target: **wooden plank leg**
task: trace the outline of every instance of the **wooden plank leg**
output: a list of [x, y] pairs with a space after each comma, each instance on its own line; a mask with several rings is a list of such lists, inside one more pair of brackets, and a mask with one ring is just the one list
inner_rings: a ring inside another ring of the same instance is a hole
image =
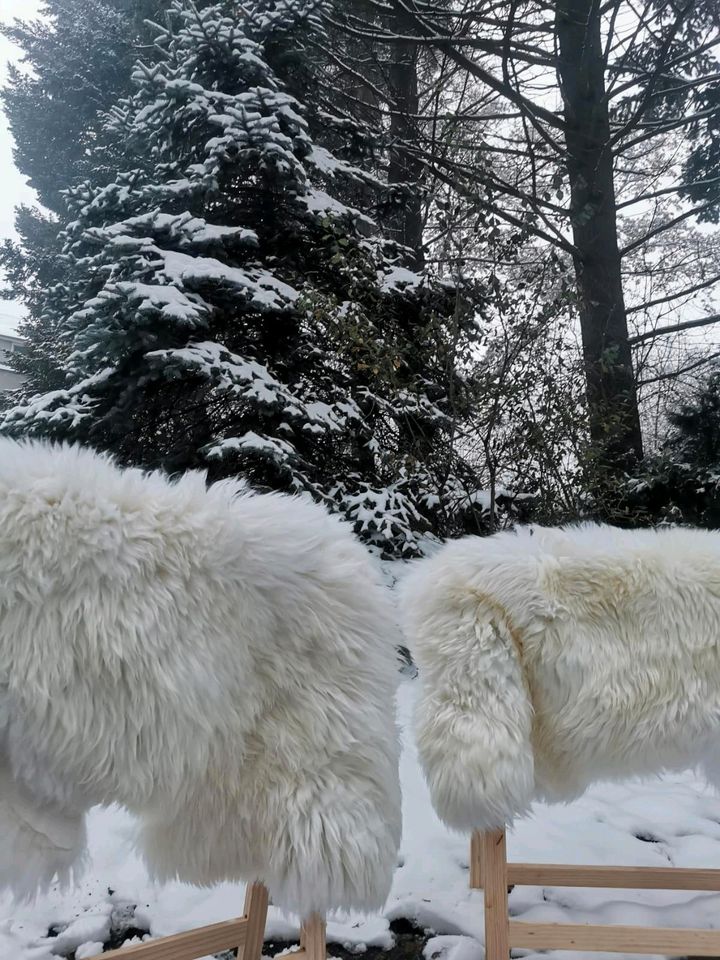
[[323, 918], [316, 913], [303, 923], [301, 930], [301, 938], [300, 949], [304, 956], [304, 960], [325, 960], [327, 951], [326, 944], [326, 924]]
[[508, 886], [505, 830], [484, 834], [483, 839], [482, 877], [484, 892], [485, 938], [485, 960], [509, 960], [509, 935]]
[[469, 884], [471, 889], [483, 889], [482, 870], [483, 844], [483, 834], [479, 831], [474, 831], [471, 836], [469, 870]]
[[244, 946], [239, 947], [236, 955], [239, 960], [261, 960], [267, 916], [269, 898], [267, 888], [261, 883], [256, 882], [248, 885], [245, 896], [244, 915], [248, 922], [247, 931]]

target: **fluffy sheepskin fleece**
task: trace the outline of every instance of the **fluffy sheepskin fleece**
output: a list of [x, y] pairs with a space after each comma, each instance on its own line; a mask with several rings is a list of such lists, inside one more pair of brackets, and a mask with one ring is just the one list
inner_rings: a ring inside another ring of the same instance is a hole
[[568, 800], [580, 794], [592, 781], [700, 766], [711, 784], [720, 787], [720, 533], [693, 530], [623, 531], [605, 526], [588, 525], [563, 529], [528, 528], [483, 539], [467, 538], [449, 544], [429, 559], [418, 562], [401, 587], [405, 626], [420, 672], [423, 693], [417, 707], [416, 728], [419, 751], [437, 812], [448, 825], [461, 830], [497, 829], [527, 811], [533, 799]]
[[277, 905], [303, 915], [335, 908], [375, 909], [387, 896], [399, 844], [400, 810], [394, 696], [398, 671], [389, 601], [369, 556], [344, 525], [307, 501], [278, 495], [251, 495], [233, 481], [206, 487], [204, 476], [192, 473], [173, 483], [162, 475], [119, 469], [111, 460], [82, 449], [0, 441], [0, 881], [22, 894], [69, 872], [83, 854], [83, 815], [91, 805], [119, 802], [141, 818], [140, 847], [154, 876], [206, 885], [227, 879], [263, 880]]

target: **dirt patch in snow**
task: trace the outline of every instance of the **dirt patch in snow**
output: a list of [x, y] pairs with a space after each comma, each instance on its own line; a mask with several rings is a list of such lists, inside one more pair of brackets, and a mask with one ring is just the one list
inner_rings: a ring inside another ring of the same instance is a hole
[[[389, 949], [361, 944], [349, 948], [337, 943], [328, 943], [328, 956], [340, 960], [391, 960], [422, 960], [424, 948], [432, 935], [414, 925], [408, 920], [401, 918], [392, 921], [389, 927], [395, 938], [395, 944]], [[264, 955], [273, 957], [298, 945], [275, 940], [266, 942], [263, 949]], [[229, 954], [227, 960], [231, 960]]]

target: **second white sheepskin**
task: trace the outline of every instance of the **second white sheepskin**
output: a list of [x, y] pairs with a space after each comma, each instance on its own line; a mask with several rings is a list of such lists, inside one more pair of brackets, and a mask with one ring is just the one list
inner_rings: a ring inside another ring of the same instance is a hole
[[411, 570], [401, 588], [405, 632], [420, 670], [422, 689], [415, 722], [420, 755], [437, 812], [448, 825], [463, 830], [498, 829], [529, 810], [533, 799], [570, 800], [583, 792], [590, 782], [700, 766], [709, 782], [720, 786], [720, 533], [682, 528], [632, 531], [590, 524], [560, 529], [532, 527], [484, 538], [469, 537], [450, 543]]

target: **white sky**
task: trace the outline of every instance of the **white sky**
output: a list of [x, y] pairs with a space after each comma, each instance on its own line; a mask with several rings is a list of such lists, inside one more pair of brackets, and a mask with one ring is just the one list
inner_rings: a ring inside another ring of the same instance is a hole
[[[0, 110], [0, 239], [13, 236], [13, 209], [20, 202], [33, 202], [33, 193], [27, 186], [25, 180], [15, 168], [12, 157], [12, 139], [6, 125], [4, 114]], [[4, 23], [11, 21], [16, 17], [31, 18], [38, 13], [42, 0], [0, 0], [0, 21]], [[17, 320], [22, 314], [22, 307], [18, 303], [0, 300], [0, 333], [14, 333]], [[4, 85], [9, 61], [16, 58], [18, 52], [4, 37], [0, 37], [0, 84]]]

